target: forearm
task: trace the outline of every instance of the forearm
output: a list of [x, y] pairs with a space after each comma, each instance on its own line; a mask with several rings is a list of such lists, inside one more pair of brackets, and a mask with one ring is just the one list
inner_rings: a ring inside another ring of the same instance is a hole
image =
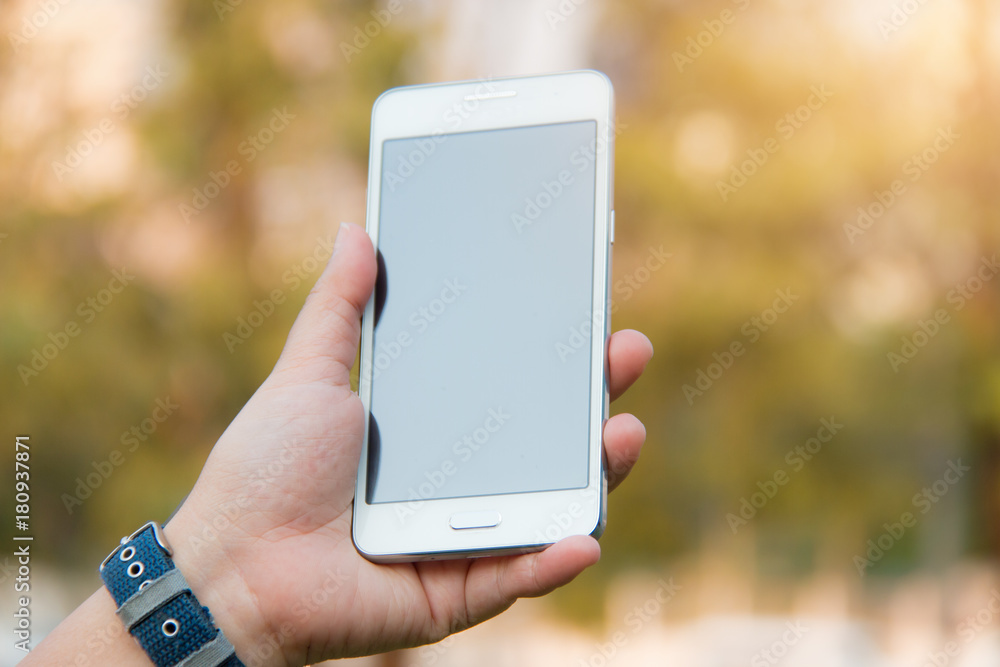
[[115, 605], [109, 593], [102, 588], [94, 593], [37, 646], [20, 664], [25, 667], [58, 665], [62, 666], [83, 667], [112, 664], [127, 667], [150, 667], [151, 663], [137, 643], [133, 640], [115, 614]]
[[[116, 665], [149, 667], [153, 664], [116, 615], [116, 606], [109, 592], [102, 587], [86, 600], [33, 650], [21, 664], [30, 667], [34, 665], [54, 665], [80, 667], [112, 664]], [[204, 549], [195, 554], [191, 546], [188, 522], [174, 520], [164, 531], [174, 550], [173, 560], [200, 603], [210, 609], [217, 627], [221, 628], [237, 649], [238, 657], [246, 653], [259, 629], [254, 627], [256, 618], [238, 574], [220, 555], [222, 550]], [[260, 660], [253, 660], [253, 666], [264, 665]]]

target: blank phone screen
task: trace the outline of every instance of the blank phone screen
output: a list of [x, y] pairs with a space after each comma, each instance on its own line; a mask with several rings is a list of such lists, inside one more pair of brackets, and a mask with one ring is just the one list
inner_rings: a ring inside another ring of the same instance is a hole
[[396, 139], [383, 142], [378, 242], [381, 272], [374, 336], [367, 497], [369, 504], [584, 488], [588, 480], [592, 327], [603, 340], [603, 318], [595, 321], [592, 306], [594, 282], [596, 121], [577, 122]]

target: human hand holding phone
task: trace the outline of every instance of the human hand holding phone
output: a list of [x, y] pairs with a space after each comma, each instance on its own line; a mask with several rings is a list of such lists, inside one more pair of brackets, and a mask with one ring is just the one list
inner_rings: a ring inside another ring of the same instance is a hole
[[[368, 235], [358, 226], [342, 225], [332, 257], [297, 318], [275, 368], [217, 442], [192, 492], [164, 529], [174, 549], [174, 560], [202, 604], [208, 607], [246, 665], [303, 665], [331, 658], [364, 655], [433, 642], [499, 614], [520, 597], [540, 596], [566, 583], [600, 558], [598, 541], [588, 536], [568, 537], [542, 552], [504, 557], [377, 565], [360, 556], [351, 538], [354, 486], [364, 429], [364, 411], [359, 397], [351, 390], [350, 373], [358, 349], [361, 315], [373, 287], [377, 265]], [[121, 627], [108, 592], [100, 589], [26, 658], [23, 665], [70, 664], [89, 654], [90, 664], [149, 665], [147, 657], [121, 630], [113, 647], [98, 643], [90, 654], [91, 638]], [[603, 432], [611, 488], [623, 479], [637, 459], [646, 434], [643, 425], [629, 414], [610, 417]], [[610, 393], [620, 396], [641, 374], [653, 351], [648, 339], [636, 331], [620, 331], [610, 341]]]
[[[212, 523], [217, 507], [241, 493], [247, 478], [267, 465], [282, 469], [253, 500], [254, 505], [223, 531], [213, 545], [214, 559], [240, 570], [249, 616], [239, 625], [252, 645], [287, 624], [295, 628], [282, 648], [289, 665], [328, 658], [361, 655], [432, 642], [498, 614], [520, 597], [540, 596], [568, 582], [599, 558], [599, 543], [588, 535], [569, 538], [542, 552], [508, 557], [382, 565], [362, 559], [351, 540], [352, 499], [364, 421], [362, 406], [348, 381], [357, 350], [361, 314], [374, 283], [375, 261], [368, 235], [354, 225], [342, 226], [332, 260], [300, 313], [276, 368], [218, 442], [195, 489], [168, 528], [197, 536]], [[623, 413], [608, 420], [604, 437], [613, 486], [622, 480], [636, 460], [646, 432], [637, 418]], [[611, 393], [615, 398], [637, 379], [653, 351], [649, 341], [637, 331], [616, 332], [610, 343]], [[284, 445], [298, 441], [303, 449], [285, 457], [289, 465], [280, 465]]]

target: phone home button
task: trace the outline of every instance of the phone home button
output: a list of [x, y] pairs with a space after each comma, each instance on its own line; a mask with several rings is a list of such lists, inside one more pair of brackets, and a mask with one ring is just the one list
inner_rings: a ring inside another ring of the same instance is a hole
[[501, 516], [499, 512], [495, 511], [474, 511], [457, 513], [451, 516], [449, 524], [452, 529], [459, 530], [478, 528], [489, 528], [496, 527], [501, 522]]

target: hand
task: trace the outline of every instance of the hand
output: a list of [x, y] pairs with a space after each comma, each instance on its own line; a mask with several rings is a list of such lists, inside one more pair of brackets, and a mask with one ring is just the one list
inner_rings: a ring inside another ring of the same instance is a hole
[[[331, 658], [363, 655], [433, 642], [499, 614], [520, 597], [539, 596], [565, 584], [600, 558], [598, 542], [587, 535], [564, 539], [543, 552], [503, 557], [386, 565], [373, 564], [358, 555], [351, 538], [354, 484], [364, 431], [364, 409], [358, 396], [351, 390], [349, 376], [358, 349], [361, 314], [373, 288], [376, 270], [373, 248], [363, 229], [343, 224], [327, 268], [308, 297], [275, 368], [216, 444], [193, 491], [166, 528], [178, 566], [247, 664], [301, 665]], [[610, 389], [616, 399], [638, 378], [653, 352], [648, 339], [636, 331], [614, 333], [610, 342]], [[645, 437], [644, 427], [634, 416], [623, 414], [608, 419], [604, 434], [612, 487], [621, 482], [636, 460]]]

